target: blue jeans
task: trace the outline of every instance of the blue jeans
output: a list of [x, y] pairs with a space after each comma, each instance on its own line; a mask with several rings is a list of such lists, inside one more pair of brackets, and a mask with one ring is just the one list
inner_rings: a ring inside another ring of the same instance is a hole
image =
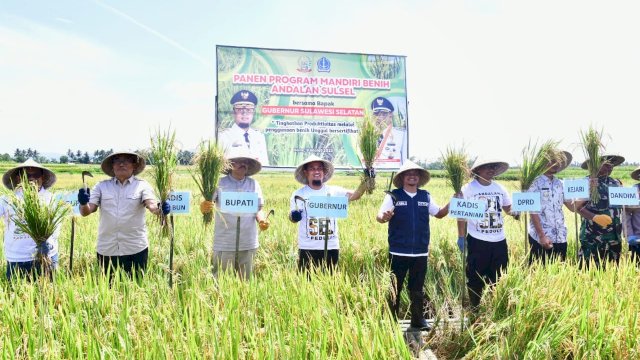
[[[8, 280], [11, 281], [13, 276], [24, 276], [26, 275], [31, 276], [32, 274], [39, 275], [41, 270], [36, 264], [35, 260], [30, 261], [22, 262], [7, 262], [7, 266], [6, 275]], [[58, 254], [51, 257], [52, 264], [51, 269], [52, 271], [56, 269], [58, 265]]]

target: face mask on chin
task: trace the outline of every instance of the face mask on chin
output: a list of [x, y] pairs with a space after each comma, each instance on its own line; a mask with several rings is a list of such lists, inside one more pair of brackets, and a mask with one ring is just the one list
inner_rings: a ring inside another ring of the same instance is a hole
[[245, 129], [249, 128], [250, 124], [248, 123], [239, 123], [237, 124], [240, 128]]
[[315, 186], [320, 186], [322, 185], [322, 181], [320, 180], [312, 180], [312, 185]]

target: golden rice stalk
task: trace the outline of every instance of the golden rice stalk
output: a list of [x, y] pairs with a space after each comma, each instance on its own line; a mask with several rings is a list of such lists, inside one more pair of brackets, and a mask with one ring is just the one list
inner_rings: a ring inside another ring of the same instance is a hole
[[[221, 174], [229, 169], [229, 164], [224, 155], [224, 151], [214, 142], [208, 140], [200, 144], [199, 150], [193, 160], [195, 167], [191, 172], [192, 177], [196, 183], [199, 189], [201, 194], [205, 200], [212, 201], [217, 188], [219, 179]], [[208, 226], [212, 222], [213, 216], [213, 211], [203, 215], [204, 226]]]
[[[585, 131], [580, 131], [580, 136], [584, 154], [587, 159], [587, 165], [590, 179], [596, 179], [601, 168], [602, 164], [602, 155], [605, 149], [602, 139], [603, 135], [603, 130], [598, 131], [591, 126]], [[597, 203], [599, 200], [599, 196], [597, 187], [590, 186], [590, 198], [592, 203]]]
[[521, 185], [520, 187], [521, 191], [527, 191], [535, 180], [539, 176], [547, 172], [554, 164], [566, 161], [564, 153], [558, 149], [559, 141], [548, 140], [539, 147], [530, 141], [526, 147], [522, 150], [523, 159], [519, 176]]
[[[42, 271], [46, 274], [50, 274], [52, 262], [46, 250], [46, 242], [54, 233], [61, 224], [70, 211], [70, 207], [64, 201], [56, 200], [53, 196], [49, 201], [39, 198], [39, 188], [37, 184], [29, 182], [25, 174], [23, 172], [21, 179], [19, 190], [16, 194], [11, 195], [9, 204], [13, 210], [11, 218], [18, 229], [32, 238], [36, 244], [37, 250], [34, 259], [37, 265], [41, 267]], [[21, 191], [22, 196], [18, 196]]]
[[362, 163], [363, 169], [362, 181], [365, 185], [366, 192], [371, 195], [375, 188], [375, 170], [373, 166], [376, 156], [378, 143], [377, 143], [379, 135], [373, 122], [370, 115], [366, 114], [360, 126], [359, 137], [359, 144], [363, 159]]
[[458, 148], [448, 147], [441, 156], [442, 161], [446, 174], [446, 181], [449, 186], [451, 186], [456, 194], [460, 193], [463, 186], [468, 180], [470, 176], [470, 170], [468, 166], [469, 161], [468, 156], [464, 147]]
[[[161, 203], [167, 200], [173, 187], [173, 177], [178, 164], [178, 150], [175, 143], [175, 131], [168, 130], [162, 133], [159, 128], [151, 138], [151, 147], [149, 155], [151, 163], [154, 165], [152, 170], [153, 182]], [[161, 212], [160, 219], [163, 231], [163, 235], [169, 235], [170, 225], [165, 216]]]

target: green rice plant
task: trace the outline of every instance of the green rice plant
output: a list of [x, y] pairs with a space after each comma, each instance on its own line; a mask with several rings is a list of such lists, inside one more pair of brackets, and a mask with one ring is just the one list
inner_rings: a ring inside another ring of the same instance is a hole
[[360, 126], [359, 137], [359, 144], [363, 159], [362, 163], [363, 169], [362, 181], [365, 185], [365, 188], [368, 194], [372, 194], [375, 188], [375, 170], [373, 166], [376, 157], [378, 144], [377, 143], [379, 135], [373, 122], [370, 115], [366, 114]]
[[[602, 140], [603, 134], [602, 130], [596, 130], [592, 125], [585, 131], [580, 131], [580, 136], [584, 154], [587, 159], [587, 165], [590, 179], [597, 179], [602, 165], [602, 154], [605, 148]], [[590, 186], [590, 199], [592, 203], [597, 203], [599, 200], [598, 188], [594, 186]]]
[[[164, 203], [168, 198], [173, 186], [173, 176], [178, 164], [178, 150], [175, 143], [175, 131], [168, 130], [162, 133], [159, 128], [151, 138], [151, 145], [149, 157], [153, 165], [152, 173], [153, 181], [156, 191], [161, 203]], [[165, 215], [161, 213], [160, 220], [164, 235], [169, 235], [170, 225]]]
[[61, 224], [70, 211], [69, 207], [65, 202], [57, 200], [53, 197], [48, 201], [40, 198], [39, 193], [39, 186], [35, 183], [29, 182], [24, 172], [21, 176], [20, 189], [22, 196], [15, 194], [11, 197], [10, 205], [13, 210], [11, 218], [15, 224], [17, 229], [30, 236], [36, 244], [37, 251], [34, 257], [37, 266], [40, 267], [45, 275], [50, 274], [52, 262], [48, 254], [46, 242], [54, 233]]
[[468, 156], [464, 147], [460, 148], [448, 147], [442, 155], [441, 154], [442, 162], [446, 175], [446, 179], [447, 185], [451, 186], [456, 194], [461, 193], [462, 186], [468, 181], [470, 174]]
[[[193, 162], [196, 168], [190, 173], [204, 199], [208, 201], [212, 201], [217, 188], [220, 175], [229, 168], [229, 164], [225, 158], [223, 150], [214, 142], [207, 141], [201, 143], [198, 153], [194, 157]], [[212, 221], [214, 213], [210, 212], [203, 215], [204, 226], [208, 226]]]
[[555, 163], [566, 161], [564, 153], [558, 149], [559, 141], [548, 140], [539, 147], [530, 141], [526, 147], [522, 151], [523, 158], [519, 176], [520, 180], [520, 191], [527, 191], [533, 183], [535, 179], [546, 172]]

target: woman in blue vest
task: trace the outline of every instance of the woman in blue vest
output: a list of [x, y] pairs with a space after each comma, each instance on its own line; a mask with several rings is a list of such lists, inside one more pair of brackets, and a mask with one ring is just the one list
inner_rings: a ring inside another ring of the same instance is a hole
[[393, 288], [389, 303], [393, 315], [397, 317], [399, 310], [399, 294], [403, 287], [404, 280], [408, 272], [408, 286], [410, 297], [411, 327], [426, 330], [430, 328], [424, 316], [423, 306], [424, 300], [424, 293], [423, 289], [427, 269], [428, 251], [430, 236], [429, 215], [439, 218], [445, 217], [448, 212], [449, 204], [441, 208], [432, 200], [428, 191], [419, 189], [429, 181], [430, 173], [413, 162], [407, 160], [393, 179], [393, 183], [397, 188], [390, 193], [386, 195], [377, 216], [377, 222], [382, 223], [389, 223], [388, 234], [390, 264], [393, 276], [392, 283]]

